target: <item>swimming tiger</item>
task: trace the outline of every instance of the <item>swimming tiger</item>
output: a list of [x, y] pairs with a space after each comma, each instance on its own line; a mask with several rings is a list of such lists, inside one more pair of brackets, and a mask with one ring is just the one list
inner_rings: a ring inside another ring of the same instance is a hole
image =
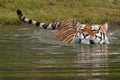
[[67, 43], [71, 43], [86, 44], [102, 44], [104, 43], [109, 44], [109, 43], [106, 32], [108, 29], [108, 25], [107, 23], [103, 24], [98, 24], [100, 25], [96, 24], [94, 25], [86, 24], [82, 24], [77, 21], [73, 19], [64, 20], [59, 22], [48, 23], [44, 23], [33, 20], [30, 19], [24, 16], [23, 17], [22, 11], [18, 9], [17, 11], [16, 11], [19, 18], [21, 20], [30, 24], [32, 24], [38, 27], [40, 27], [44, 29], [55, 30], [55, 36], [61, 41]]

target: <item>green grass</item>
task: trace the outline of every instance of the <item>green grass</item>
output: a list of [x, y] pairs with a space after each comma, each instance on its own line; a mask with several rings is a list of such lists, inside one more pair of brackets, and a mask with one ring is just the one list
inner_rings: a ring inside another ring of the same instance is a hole
[[24, 15], [28, 16], [30, 18], [40, 21], [44, 22], [48, 22], [59, 21], [72, 18], [75, 19], [80, 22], [86, 23], [103, 23], [107, 22], [111, 24], [120, 24], [120, 0], [0, 0], [0, 24], [16, 24], [21, 23], [16, 14], [16, 10], [19, 9], [21, 9], [23, 11]]

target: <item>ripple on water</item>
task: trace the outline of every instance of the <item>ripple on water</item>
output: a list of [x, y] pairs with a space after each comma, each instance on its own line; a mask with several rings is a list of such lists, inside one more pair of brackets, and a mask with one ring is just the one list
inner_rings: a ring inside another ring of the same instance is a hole
[[[116, 80], [117, 79], [119, 80], [120, 72], [120, 45], [118, 44], [119, 40], [119, 30], [117, 31], [112, 31], [108, 34], [110, 39], [111, 44], [107, 45], [81, 45], [77, 46], [73, 44], [65, 44], [60, 42], [54, 37], [52, 32], [50, 31], [45, 32], [45, 30], [37, 29], [19, 28], [21, 29], [16, 29], [9, 34], [11, 35], [5, 35], [10, 33], [1, 34], [0, 39], [0, 77], [4, 77], [4, 80], [9, 80], [9, 79], [5, 77], [19, 77], [18, 80], [21, 80], [21, 77], [24, 80], [30, 79], [28, 80], [36, 79], [36, 77], [38, 77], [42, 80], [41, 77], [43, 78], [44, 77], [48, 79], [46, 80], [55, 80], [59, 79], [72, 80], [76, 79], [78, 80], [82, 78], [82, 80], [89, 79], [87, 80], [91, 79], [102, 80], [100, 79], [106, 80], [111, 78]], [[29, 77], [34, 77], [31, 79], [27, 77]], [[23, 38], [22, 34], [23, 35], [25, 36]]]

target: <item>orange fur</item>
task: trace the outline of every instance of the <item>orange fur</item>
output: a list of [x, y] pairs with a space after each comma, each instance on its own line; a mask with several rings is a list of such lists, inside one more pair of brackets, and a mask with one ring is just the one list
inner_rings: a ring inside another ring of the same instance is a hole
[[59, 25], [59, 27], [55, 33], [56, 37], [60, 40], [64, 42], [71, 43], [73, 41], [73, 37], [75, 33], [75, 31], [76, 23], [75, 25], [76, 21], [72, 19], [69, 20], [63, 21], [61, 25]]
[[[82, 42], [86, 44], [86, 43], [90, 44], [89, 43], [91, 44], [98, 43], [109, 43], [106, 35], [106, 31], [108, 28], [108, 24], [106, 23], [102, 25], [93, 25], [81, 24], [75, 20], [73, 19], [69, 19], [64, 21], [58, 22], [48, 23], [44, 23], [30, 19], [24, 16], [23, 17], [22, 11], [18, 9], [17, 11], [16, 11], [19, 18], [21, 20], [30, 24], [32, 24], [36, 26], [36, 27], [40, 27], [44, 29], [55, 30], [56, 30], [55, 34], [57, 38], [63, 42], [70, 43], [75, 42], [75, 43], [79, 42], [77, 43], [82, 43]], [[94, 29], [97, 29], [93, 31], [92, 29], [96, 28]]]
[[87, 35], [88, 34], [91, 36], [89, 37], [93, 37], [97, 34], [95, 33], [102, 32], [105, 36], [105, 30], [104, 30], [102, 25], [99, 25], [99, 29], [95, 31], [90, 30], [92, 29], [92, 25], [88, 25], [86, 24], [84, 28], [84, 31], [83, 31], [79, 29], [83, 26], [80, 24], [79, 23], [79, 27], [76, 23], [75, 25], [76, 21], [72, 19], [69, 20], [63, 21], [62, 21], [55, 33], [56, 37], [63, 42], [70, 43], [74, 42], [73, 41], [73, 38], [76, 33], [79, 32], [81, 34]]

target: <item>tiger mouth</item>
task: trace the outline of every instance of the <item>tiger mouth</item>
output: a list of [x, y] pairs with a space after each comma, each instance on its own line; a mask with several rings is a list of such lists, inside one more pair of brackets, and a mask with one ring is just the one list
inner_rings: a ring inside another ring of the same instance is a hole
[[[94, 40], [82, 39], [79, 39], [78, 43], [82, 43], [82, 40], [85, 41], [87, 41], [91, 44], [95, 44]], [[86, 43], [87, 45], [87, 42]]]
[[90, 41], [90, 44], [94, 44], [96, 43], [92, 40], [88, 40]]

